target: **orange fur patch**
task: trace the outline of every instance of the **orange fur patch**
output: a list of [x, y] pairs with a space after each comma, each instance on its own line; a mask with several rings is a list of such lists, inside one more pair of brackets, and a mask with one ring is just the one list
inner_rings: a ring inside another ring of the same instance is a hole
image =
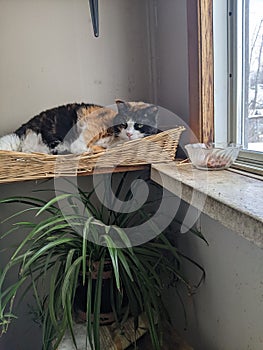
[[113, 120], [117, 113], [109, 108], [98, 108], [94, 109], [90, 108], [84, 108], [81, 112], [80, 126], [84, 128], [83, 135], [85, 142], [88, 147], [92, 147], [98, 141], [106, 137], [113, 136], [113, 129], [110, 128], [113, 126]]

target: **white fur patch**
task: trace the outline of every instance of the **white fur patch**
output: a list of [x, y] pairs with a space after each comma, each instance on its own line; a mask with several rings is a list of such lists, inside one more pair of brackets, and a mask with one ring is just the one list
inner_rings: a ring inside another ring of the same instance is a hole
[[144, 133], [141, 133], [138, 129], [137, 131], [134, 127], [135, 122], [131, 120], [130, 119], [127, 123], [127, 128], [122, 129], [121, 131], [118, 135], [119, 138], [125, 141], [139, 139], [137, 138], [142, 138], [144, 137]]
[[0, 150], [15, 151], [21, 151], [20, 145], [21, 141], [19, 137], [14, 133], [3, 136], [3, 137], [0, 138]]
[[41, 134], [36, 134], [36, 133], [32, 131], [30, 132], [29, 132], [21, 142], [21, 151], [27, 153], [37, 152], [38, 153], [45, 153], [50, 154], [50, 150], [48, 146], [43, 142]]
[[65, 153], [69, 153], [70, 146], [69, 145], [67, 142], [62, 142], [60, 143], [55, 147], [53, 151], [57, 152], [57, 154]]
[[80, 154], [86, 152], [90, 152], [90, 150], [86, 145], [82, 132], [77, 139], [71, 143], [70, 148], [70, 152], [76, 154]]

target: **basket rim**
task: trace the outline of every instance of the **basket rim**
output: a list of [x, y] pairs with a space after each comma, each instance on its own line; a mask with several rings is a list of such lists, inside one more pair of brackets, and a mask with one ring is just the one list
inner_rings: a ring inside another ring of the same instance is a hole
[[175, 160], [175, 156], [181, 133], [185, 130], [185, 126], [177, 126], [177, 127], [163, 131], [159, 133], [142, 138], [118, 144], [113, 147], [100, 152], [91, 154], [87, 152], [80, 154], [70, 154], [52, 155], [44, 153], [28, 153], [12, 151], [0, 151], [0, 163], [2, 163], [0, 169], [0, 183], [4, 183], [19, 182], [31, 180], [40, 180], [59, 177], [97, 174], [95, 170], [102, 169], [106, 169], [105, 173], [112, 172], [112, 169], [124, 167], [132, 168], [133, 167], [158, 163], [166, 163]]
[[76, 154], [72, 153], [54, 155], [45, 153], [35, 152], [31, 152], [29, 153], [16, 151], [4, 150], [0, 150], [0, 156], [5, 154], [10, 156], [15, 156], [18, 158], [30, 158], [34, 157], [34, 156], [52, 160], [56, 159], [60, 157], [72, 159], [73, 158], [90, 158], [88, 159], [96, 158], [101, 155], [107, 152], [108, 153], [116, 152], [118, 149], [129, 148], [134, 146], [138, 144], [150, 141], [156, 141], [160, 140], [165, 136], [171, 136], [173, 133], [178, 132], [182, 133], [185, 129], [186, 130], [184, 126], [176, 126], [174, 128], [162, 131], [162, 132], [155, 134], [139, 139], [131, 140], [120, 144], [106, 150], [95, 153], [84, 152], [80, 154]]

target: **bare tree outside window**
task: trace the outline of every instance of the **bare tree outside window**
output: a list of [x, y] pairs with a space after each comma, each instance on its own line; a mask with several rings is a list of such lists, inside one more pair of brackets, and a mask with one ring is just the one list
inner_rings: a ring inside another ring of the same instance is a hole
[[263, 0], [246, 0], [244, 3], [244, 25], [243, 29], [244, 39], [244, 52], [245, 62], [243, 62], [244, 66], [244, 77], [245, 81], [244, 88], [244, 109], [245, 113], [244, 118], [243, 137], [245, 149], [263, 152]]

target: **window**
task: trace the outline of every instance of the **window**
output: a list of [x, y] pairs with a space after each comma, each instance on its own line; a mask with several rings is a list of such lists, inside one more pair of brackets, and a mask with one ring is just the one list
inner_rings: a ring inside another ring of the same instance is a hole
[[228, 112], [229, 124], [228, 139], [242, 145], [243, 150], [237, 163], [243, 168], [255, 169], [255, 172], [262, 172], [263, 168], [263, 0], [229, 0], [227, 9], [228, 13], [228, 77]]
[[214, 139], [219, 142], [226, 141], [239, 143], [243, 147], [236, 165], [240, 168], [262, 174], [263, 170], [263, 140], [262, 136], [263, 96], [263, 50], [262, 46], [263, 24], [263, 0], [187, 0], [189, 68], [189, 110], [190, 126], [200, 142], [208, 142]]

